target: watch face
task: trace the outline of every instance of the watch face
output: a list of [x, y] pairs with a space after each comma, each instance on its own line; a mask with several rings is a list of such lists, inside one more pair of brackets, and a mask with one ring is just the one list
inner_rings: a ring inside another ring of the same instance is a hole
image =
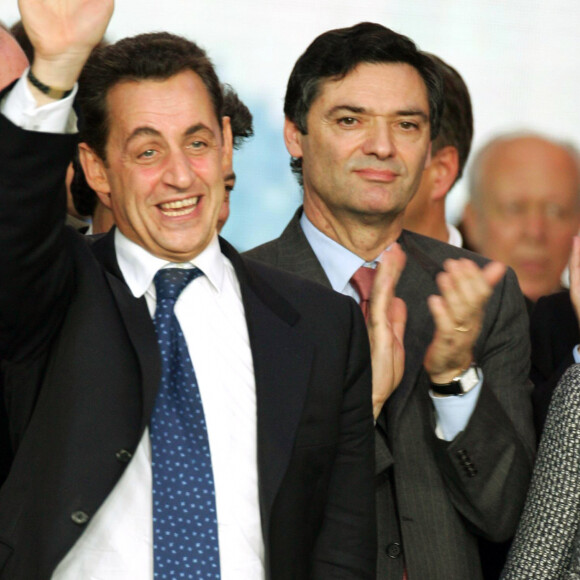
[[463, 394], [467, 393], [472, 389], [478, 384], [480, 379], [477, 367], [471, 367], [461, 375], [458, 380], [461, 384], [461, 390]]

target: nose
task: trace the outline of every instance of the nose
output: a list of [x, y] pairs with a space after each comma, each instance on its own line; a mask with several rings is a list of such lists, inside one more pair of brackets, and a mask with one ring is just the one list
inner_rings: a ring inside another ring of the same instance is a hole
[[369, 126], [367, 135], [363, 147], [363, 152], [367, 155], [373, 155], [379, 159], [385, 159], [394, 155], [396, 150], [393, 138], [389, 125], [385, 121], [377, 120]]
[[175, 189], [180, 190], [185, 190], [189, 188], [195, 179], [195, 174], [188, 157], [183, 151], [173, 151], [168, 156], [163, 177], [165, 183]]
[[526, 234], [528, 237], [536, 241], [544, 241], [546, 237], [548, 224], [547, 218], [543, 211], [538, 211], [536, 210], [528, 212], [524, 226]]

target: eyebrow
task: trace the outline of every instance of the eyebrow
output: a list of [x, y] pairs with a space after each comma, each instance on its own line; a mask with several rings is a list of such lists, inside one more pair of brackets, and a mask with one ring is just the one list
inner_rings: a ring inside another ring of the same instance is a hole
[[[345, 105], [338, 105], [334, 107], [328, 111], [327, 116], [331, 116], [342, 111], [346, 111], [357, 114], [365, 114], [370, 112], [366, 108], [349, 105], [343, 104]], [[425, 121], [429, 121], [429, 116], [423, 110], [419, 109], [404, 109], [395, 112], [395, 116], [401, 116], [406, 117], [417, 116], [421, 117]]]
[[[162, 137], [162, 134], [157, 130], [151, 127], [147, 126], [142, 126], [136, 128], [129, 136], [126, 141], [127, 144], [136, 138], [143, 135], [148, 136], [158, 137]], [[205, 130], [209, 131], [213, 136], [213, 131], [203, 123], [198, 123], [191, 126], [184, 131], [184, 136], [190, 136], [200, 131]]]

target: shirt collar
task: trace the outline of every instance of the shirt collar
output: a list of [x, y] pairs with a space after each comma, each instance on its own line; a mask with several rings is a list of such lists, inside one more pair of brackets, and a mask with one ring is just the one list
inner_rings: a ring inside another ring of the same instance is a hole
[[307, 239], [319, 261], [323, 266], [325, 272], [334, 290], [343, 293], [347, 287], [352, 276], [361, 266], [365, 264], [375, 266], [378, 259], [370, 263], [368, 263], [363, 259], [327, 236], [315, 227], [303, 211], [300, 221], [300, 224]]
[[447, 229], [449, 233], [449, 237], [448, 242], [451, 245], [462, 248], [463, 244], [463, 240], [462, 236], [460, 232], [453, 224], [447, 223]]
[[224, 262], [217, 235], [214, 236], [206, 248], [198, 255], [190, 261], [183, 263], [170, 262], [155, 256], [122, 234], [118, 228], [115, 231], [115, 248], [119, 267], [128, 286], [135, 297], [140, 298], [151, 286], [156, 272], [165, 267], [188, 268], [197, 267], [203, 272], [217, 293], [221, 291], [224, 279]]

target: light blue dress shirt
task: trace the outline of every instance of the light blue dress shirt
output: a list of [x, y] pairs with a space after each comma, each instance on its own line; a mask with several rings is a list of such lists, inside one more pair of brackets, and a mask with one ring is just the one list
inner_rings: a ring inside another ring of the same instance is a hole
[[[363, 265], [374, 268], [380, 260], [380, 256], [371, 262], [367, 262], [317, 229], [303, 213], [300, 220], [301, 227], [308, 241], [325, 272], [334, 290], [352, 297], [359, 303], [359, 295], [350, 283], [351, 276]], [[436, 434], [441, 439], [451, 442], [466, 426], [476, 405], [482, 385], [482, 381], [465, 395], [459, 396], [437, 397], [430, 392], [437, 418]]]

